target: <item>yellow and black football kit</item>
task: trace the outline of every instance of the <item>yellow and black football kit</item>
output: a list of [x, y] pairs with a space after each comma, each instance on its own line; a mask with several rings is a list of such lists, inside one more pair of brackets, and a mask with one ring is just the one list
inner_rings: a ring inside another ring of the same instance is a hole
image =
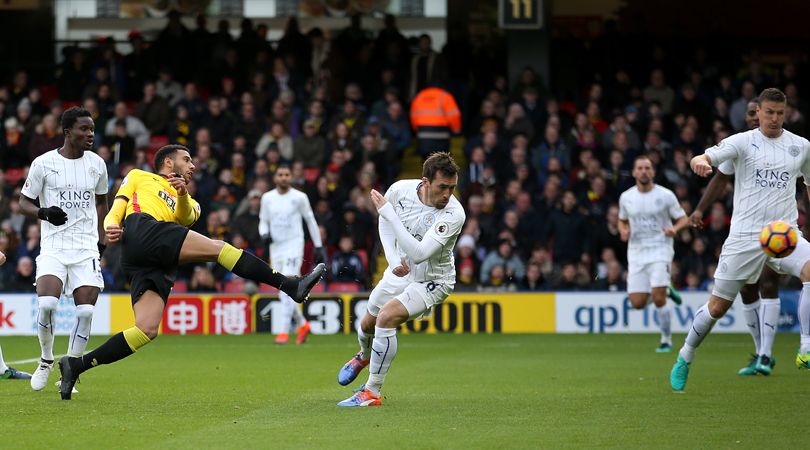
[[135, 303], [146, 290], [154, 290], [166, 301], [175, 281], [180, 251], [189, 227], [197, 221], [201, 213], [199, 204], [187, 194], [180, 197], [164, 175], [133, 169], [127, 175], [121, 185], [110, 210], [104, 221], [105, 230], [109, 224], [123, 224], [123, 233], [121, 238], [122, 252], [122, 268], [130, 284], [132, 302]]

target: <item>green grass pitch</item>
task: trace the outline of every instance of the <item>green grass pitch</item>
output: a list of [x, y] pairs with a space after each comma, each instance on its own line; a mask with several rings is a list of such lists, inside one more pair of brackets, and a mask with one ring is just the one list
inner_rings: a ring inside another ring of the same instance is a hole
[[[336, 371], [356, 350], [356, 340], [349, 336], [314, 336], [306, 346], [274, 346], [270, 335], [242, 336], [164, 336], [126, 360], [87, 372], [71, 402], [62, 402], [54, 385], [59, 372], [52, 374], [48, 389], [33, 393], [27, 381], [0, 381], [0, 448], [348, 448], [510, 449], [527, 448], [800, 448], [805, 445], [806, 403], [810, 398], [810, 373], [797, 370], [793, 363], [799, 336], [779, 334], [775, 346], [777, 364], [773, 376], [741, 377], [735, 373], [746, 362], [752, 341], [745, 335], [712, 335], [698, 352], [685, 394], [671, 393], [667, 378], [676, 354], [655, 354], [656, 335], [406, 335], [399, 338], [399, 352], [385, 385], [383, 407], [342, 409], [334, 405], [352, 392], [336, 383]], [[4, 337], [1, 342], [7, 361], [31, 358], [39, 352], [36, 337]], [[56, 350], [67, 348], [65, 338], [57, 338]], [[33, 371], [35, 365], [29, 362], [16, 368]], [[104, 337], [94, 336], [90, 346], [100, 345]], [[366, 380], [365, 370], [354, 386]]]

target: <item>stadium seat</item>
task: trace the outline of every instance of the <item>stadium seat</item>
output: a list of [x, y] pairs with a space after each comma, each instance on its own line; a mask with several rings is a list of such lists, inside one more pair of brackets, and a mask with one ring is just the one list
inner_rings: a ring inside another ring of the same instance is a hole
[[5, 179], [7, 184], [11, 186], [15, 185], [25, 177], [25, 168], [10, 168], [5, 171]]
[[318, 168], [306, 168], [304, 171], [304, 177], [307, 183], [314, 184], [320, 175], [320, 169]]
[[259, 292], [264, 293], [277, 293], [278, 289], [272, 286], [263, 283], [259, 283]]
[[322, 281], [314, 286], [311, 291], [311, 293], [323, 293], [327, 290], [325, 281]]
[[45, 105], [49, 105], [55, 99], [59, 98], [59, 94], [58, 87], [54, 84], [45, 84], [38, 87], [41, 94], [41, 104]]
[[354, 292], [358, 292], [362, 290], [361, 284], [356, 282], [330, 282], [328, 285], [328, 291], [334, 293]]
[[82, 102], [78, 101], [66, 101], [62, 103], [62, 108], [65, 110], [75, 106], [80, 106]]
[[229, 293], [240, 293], [244, 292], [245, 284], [245, 280], [241, 278], [237, 278], [222, 283], [222, 287], [221, 288], [222, 292]]
[[188, 291], [188, 285], [186, 280], [179, 279], [175, 281], [174, 286], [172, 290], [172, 292], [177, 293], [184, 293]]
[[368, 254], [366, 250], [362, 249], [357, 249], [356, 252], [360, 258], [361, 259], [364, 272], [364, 274], [367, 274], [369, 269], [369, 265]]

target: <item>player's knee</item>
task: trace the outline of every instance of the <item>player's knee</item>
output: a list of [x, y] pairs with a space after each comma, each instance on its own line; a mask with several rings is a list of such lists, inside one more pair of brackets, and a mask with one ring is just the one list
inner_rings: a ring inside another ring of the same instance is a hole
[[397, 315], [388, 310], [384, 308], [380, 311], [376, 321], [376, 326], [382, 328], [395, 328], [399, 326], [402, 322], [397, 316]]
[[649, 298], [649, 294], [634, 294], [629, 296], [629, 300], [631, 305], [634, 309], [644, 309], [648, 302]]
[[155, 339], [158, 335], [158, 327], [156, 326], [151, 326], [143, 327], [139, 326], [138, 328], [150, 339], [150, 341]]
[[744, 285], [740, 290], [740, 295], [744, 304], [751, 304], [756, 302], [759, 298], [759, 290], [757, 285]]
[[732, 302], [724, 300], [718, 301], [710, 301], [708, 307], [708, 311], [712, 318], [717, 319], [723, 317], [728, 310], [732, 304]]

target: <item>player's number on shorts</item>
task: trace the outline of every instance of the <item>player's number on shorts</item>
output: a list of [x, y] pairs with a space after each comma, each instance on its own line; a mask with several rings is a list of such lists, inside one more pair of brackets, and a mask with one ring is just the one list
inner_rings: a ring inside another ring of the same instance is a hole
[[436, 282], [431, 281], [427, 283], [426, 283], [425, 287], [426, 287], [427, 292], [433, 292], [436, 288], [438, 286]]

